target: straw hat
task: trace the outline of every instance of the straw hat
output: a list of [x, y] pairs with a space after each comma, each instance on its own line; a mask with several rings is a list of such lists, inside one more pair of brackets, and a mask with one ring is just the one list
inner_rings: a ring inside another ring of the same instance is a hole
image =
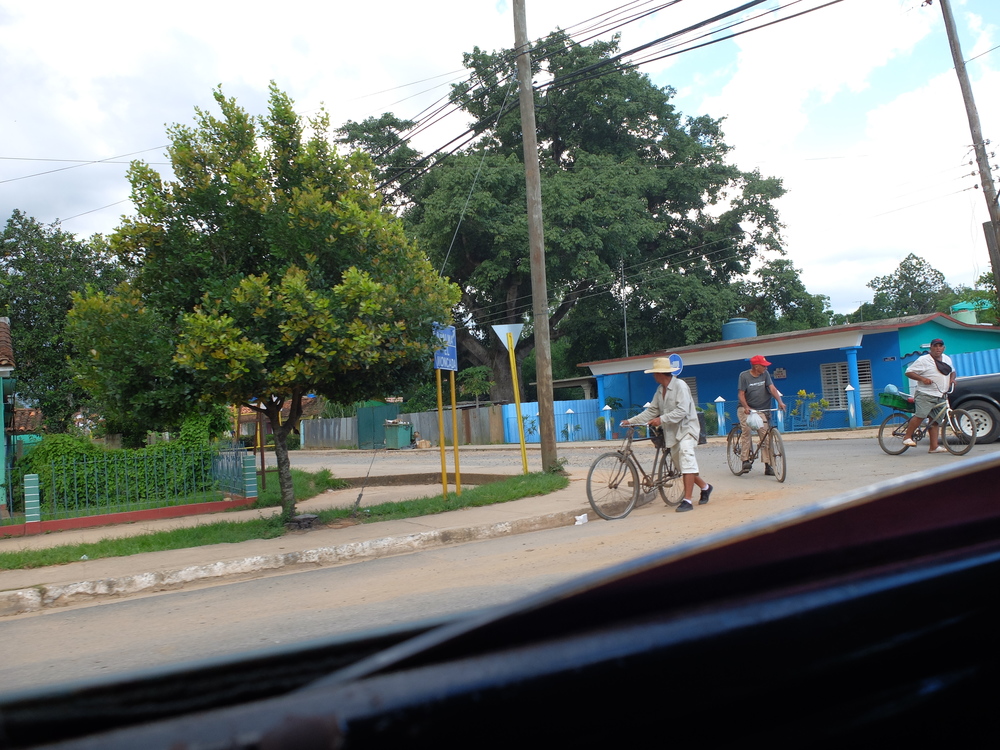
[[658, 373], [671, 374], [678, 371], [681, 368], [674, 366], [669, 357], [659, 357], [654, 359], [653, 367], [644, 371], [646, 373]]

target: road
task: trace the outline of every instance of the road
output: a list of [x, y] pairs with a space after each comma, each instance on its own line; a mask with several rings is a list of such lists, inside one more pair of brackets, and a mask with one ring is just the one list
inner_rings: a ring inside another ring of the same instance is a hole
[[[722, 467], [723, 447], [709, 444], [698, 455], [709, 480], [719, 487], [709, 505], [679, 517], [657, 500], [620, 521], [590, 523], [315, 570], [221, 584], [6, 618], [0, 625], [5, 644], [3, 691], [86, 679], [248, 651], [481, 608], [510, 601], [568, 579], [720, 530], [888, 478], [963, 459], [912, 450], [898, 458], [884, 455], [871, 440], [846, 439], [788, 442], [789, 477], [783, 486], [758, 473], [737, 479]], [[519, 453], [495, 451], [476, 459], [477, 468], [519, 466]], [[589, 465], [597, 450], [562, 450], [571, 468]], [[302, 455], [296, 463], [323, 463], [323, 456]], [[359, 453], [347, 458], [361, 466], [372, 457]], [[428, 460], [400, 453], [393, 462]], [[999, 443], [976, 452], [1000, 450]]]

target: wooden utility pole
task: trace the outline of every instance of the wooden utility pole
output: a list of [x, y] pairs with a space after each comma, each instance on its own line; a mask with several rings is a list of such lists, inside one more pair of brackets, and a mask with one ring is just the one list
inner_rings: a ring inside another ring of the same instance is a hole
[[541, 453], [543, 471], [558, 467], [556, 444], [550, 343], [541, 195], [531, 69], [524, 0], [513, 0], [516, 63], [518, 75], [524, 161], [526, 180], [531, 279], [533, 302], [533, 323], [536, 358], [536, 378], [538, 398]]
[[986, 199], [990, 218], [989, 224], [983, 224], [987, 237], [987, 243], [997, 296], [1000, 301], [1000, 240], [1000, 208], [997, 204], [997, 196], [988, 160], [988, 156], [977, 110], [965, 65], [949, 0], [939, 0], [943, 15], [952, 55], [967, 113], [984, 195]]

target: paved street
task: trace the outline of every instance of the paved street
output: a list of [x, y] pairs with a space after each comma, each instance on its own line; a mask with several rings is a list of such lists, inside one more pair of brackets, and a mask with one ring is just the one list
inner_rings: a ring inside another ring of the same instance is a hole
[[[759, 472], [736, 478], [724, 467], [721, 443], [700, 447], [698, 455], [707, 478], [718, 488], [710, 504], [680, 516], [657, 500], [617, 522], [597, 521], [390, 556], [305, 569], [298, 567], [254, 574], [252, 579], [226, 578], [168, 591], [122, 599], [104, 599], [0, 619], [0, 628], [9, 643], [19, 644], [6, 656], [4, 690], [15, 690], [269, 648], [504, 603], [568, 579], [630, 559], [886, 479], [967, 459], [911, 451], [899, 457], [885, 456], [872, 438], [789, 440], [789, 480], [781, 485]], [[337, 466], [337, 473], [361, 477], [371, 464], [372, 473], [432, 471], [438, 452], [375, 453], [350, 452], [294, 454], [297, 466]], [[560, 502], [571, 508], [585, 509], [585, 469], [605, 445], [561, 450], [574, 479]], [[494, 449], [463, 454], [468, 470], [520, 471], [520, 453]], [[274, 549], [334, 531], [268, 541]], [[552, 501], [550, 497], [515, 501], [527, 509]], [[352, 489], [331, 494], [352, 502], [359, 491]], [[976, 454], [1000, 453], [1000, 444], [976, 449]], [[377, 535], [380, 523], [352, 528]], [[146, 555], [128, 559], [133, 568], [142, 569]], [[454, 512], [459, 517], [470, 517], [479, 510]], [[216, 549], [214, 555], [236, 554]]]

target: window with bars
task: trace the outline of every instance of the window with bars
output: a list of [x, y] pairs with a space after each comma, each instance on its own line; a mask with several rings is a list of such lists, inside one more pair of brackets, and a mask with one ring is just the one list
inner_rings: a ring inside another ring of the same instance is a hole
[[696, 378], [692, 377], [688, 377], [686, 378], [681, 378], [689, 387], [694, 403], [698, 405], [698, 394], [697, 389]]
[[[827, 400], [831, 409], [847, 410], [847, 405], [845, 389], [850, 383], [848, 372], [848, 366], [846, 362], [821, 364], [822, 397]], [[866, 360], [857, 362], [861, 398], [874, 398], [871, 369], [871, 362]]]

